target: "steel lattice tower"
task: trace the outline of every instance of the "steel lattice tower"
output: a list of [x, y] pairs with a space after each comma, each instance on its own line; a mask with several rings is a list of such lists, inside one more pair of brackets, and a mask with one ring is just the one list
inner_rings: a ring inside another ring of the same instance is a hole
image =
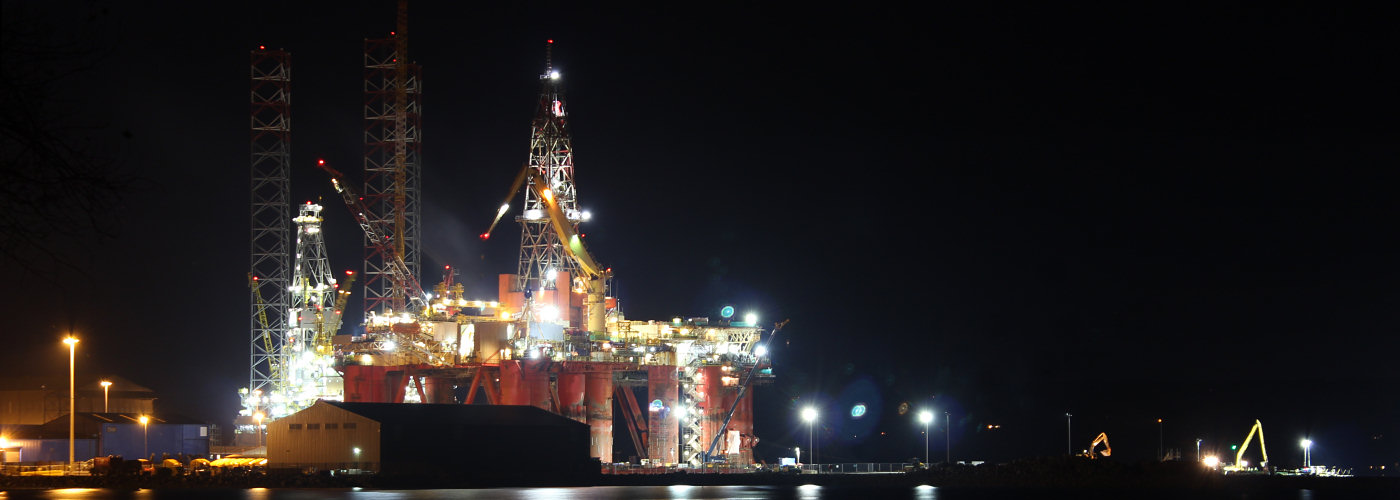
[[343, 387], [339, 376], [333, 367], [332, 337], [340, 321], [336, 314], [337, 283], [332, 273], [321, 229], [323, 206], [308, 202], [301, 206], [296, 220], [297, 229], [294, 277], [290, 290], [291, 300], [290, 317], [292, 321], [284, 349], [285, 371], [287, 393], [274, 400], [272, 414], [274, 418], [293, 413], [311, 405], [318, 399], [340, 400], [343, 396]]
[[244, 402], [249, 415], [262, 404], [257, 395], [277, 393], [285, 364], [282, 354], [288, 324], [289, 288], [290, 199], [291, 59], [287, 51], [259, 49], [251, 52], [251, 262], [250, 266], [251, 310], [251, 357], [250, 380]]
[[[549, 187], [575, 231], [582, 217], [577, 207], [571, 135], [568, 128], [566, 106], [559, 73], [552, 67], [552, 39], [546, 45], [546, 71], [540, 76], [541, 89], [533, 122], [530, 146], [529, 165], [539, 171], [551, 183]], [[538, 199], [532, 190], [525, 189], [524, 211], [516, 218], [522, 225], [520, 253], [517, 275], [519, 291], [533, 291], [556, 288], [554, 282], [546, 278], [551, 270], [569, 273], [572, 278], [580, 276], [577, 263], [568, 257], [560, 244]]]
[[[421, 68], [399, 56], [406, 53], [406, 11], [401, 3], [399, 13], [399, 30], [390, 38], [365, 40], [364, 116], [365, 120], [365, 169], [364, 201], [371, 211], [371, 222], [381, 227], [391, 229], [395, 247], [414, 276], [421, 276], [421, 166], [420, 162], [421, 134]], [[405, 309], [407, 284], [395, 282], [386, 257], [371, 242], [365, 242], [364, 311], [383, 314], [386, 308], [401, 311]]]

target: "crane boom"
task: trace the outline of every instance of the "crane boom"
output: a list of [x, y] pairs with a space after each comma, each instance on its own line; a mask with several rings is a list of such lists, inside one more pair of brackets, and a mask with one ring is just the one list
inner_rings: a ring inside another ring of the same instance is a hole
[[1235, 463], [1238, 468], [1251, 440], [1257, 432], [1259, 437], [1262, 460], [1261, 463], [1261, 468], [1267, 467], [1268, 459], [1261, 422], [1257, 418], [1254, 424], [1243, 443], [1238, 450]]
[[[1088, 454], [1089, 458], [1094, 459], [1101, 455], [1105, 457], [1111, 456], [1111, 445], [1109, 444], [1108, 437], [1104, 431], [1098, 435], [1091, 443], [1090, 447], [1088, 449]], [[1097, 455], [1095, 453], [1095, 447], [1101, 443], [1104, 445], [1104, 450]]]
[[[707, 461], [713, 456], [724, 430], [728, 428], [730, 422], [741, 400], [743, 400], [754, 374], [759, 368], [760, 362], [756, 359], [754, 365], [750, 368], [738, 389], [737, 394], [727, 413], [720, 428], [721, 432], [715, 434], [704, 456]], [[763, 346], [765, 350], [781, 330], [790, 320], [786, 319], [775, 324], [774, 328], [768, 339], [764, 341]]]
[[325, 164], [324, 160], [318, 160], [318, 167], [331, 175], [334, 188], [342, 197], [347, 207], [351, 212], [371, 243], [386, 256], [390, 271], [399, 289], [408, 296], [409, 302], [416, 303], [416, 307], [421, 308], [424, 304], [424, 293], [421, 286], [387, 235], [370, 220], [367, 214], [371, 213], [357, 193], [344, 182], [342, 173]]
[[555, 198], [548, 180], [536, 169], [526, 164], [516, 177], [506, 198], [506, 202], [502, 205], [488, 231], [481, 235], [481, 239], [488, 239], [492, 230], [509, 208], [509, 201], [523, 187], [528, 185], [540, 201], [549, 220], [567, 255], [575, 261], [585, 276], [579, 277], [583, 279], [586, 290], [585, 305], [587, 330], [591, 333], [602, 333], [605, 329], [604, 306], [605, 281], [610, 275], [611, 271], [599, 265], [587, 249]]

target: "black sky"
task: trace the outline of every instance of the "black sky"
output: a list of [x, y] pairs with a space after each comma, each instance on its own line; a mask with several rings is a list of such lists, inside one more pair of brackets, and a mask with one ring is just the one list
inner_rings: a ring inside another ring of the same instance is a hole
[[[1155, 454], [1159, 417], [1168, 448], [1229, 447], [1258, 417], [1278, 442], [1275, 463], [1299, 463], [1296, 439], [1309, 434], [1319, 443], [1313, 461], [1357, 466], [1397, 460], [1396, 336], [1400, 315], [1397, 221], [1396, 33], [1379, 12], [1297, 3], [1266, 7], [1006, 5], [982, 8], [712, 4], [629, 9], [533, 1], [483, 7], [420, 2], [410, 7], [410, 55], [424, 67], [424, 270], [451, 264], [478, 297], [494, 293], [494, 275], [515, 269], [514, 233], [477, 241], [526, 151], [545, 38], [552, 38], [570, 102], [580, 203], [595, 214], [585, 229], [593, 252], [617, 271], [617, 290], [629, 318], [713, 315], [725, 303], [760, 312], [765, 322], [792, 318], [774, 354], [777, 381], [759, 392], [760, 454], [771, 460], [807, 439], [794, 409], [810, 400], [823, 401], [822, 452], [833, 460], [897, 460], [923, 453], [917, 425], [898, 403], [952, 411], [954, 458], [997, 459], [1064, 452], [1066, 411], [1074, 414], [1073, 444], [1080, 448], [1101, 430], [1112, 435], [1117, 456], [1143, 460]], [[64, 35], [95, 13], [105, 57], [59, 90], [101, 141], [118, 143], [123, 164], [150, 184], [126, 194], [120, 237], [84, 247], [83, 274], [18, 272], [6, 294], [14, 341], [3, 355], [9, 370], [61, 375], [64, 331], [83, 335], [79, 372], [119, 374], [158, 390], [160, 407], [222, 422], [236, 411], [235, 390], [247, 382], [248, 155], [247, 52], [261, 43], [293, 52], [293, 200], [325, 199], [332, 265], [358, 269], [359, 235], [313, 162], [319, 157], [350, 173], [361, 165], [361, 42], [393, 30], [393, 2], [300, 2], [215, 9], [187, 4], [5, 3], [7, 19], [20, 10]], [[844, 414], [857, 401], [873, 408], [860, 420]]]

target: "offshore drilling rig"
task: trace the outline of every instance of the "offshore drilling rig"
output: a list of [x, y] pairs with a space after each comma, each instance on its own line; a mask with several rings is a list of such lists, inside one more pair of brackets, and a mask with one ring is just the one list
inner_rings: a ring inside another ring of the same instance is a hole
[[[325, 259], [321, 239], [299, 225], [295, 275], [275, 284], [266, 278], [254, 285], [252, 379], [244, 394], [243, 425], [287, 415], [320, 399], [368, 402], [533, 405], [590, 425], [592, 455], [613, 463], [615, 430], [625, 441], [618, 446], [647, 464], [697, 466], [714, 460], [747, 465], [754, 462], [753, 386], [772, 379], [765, 346], [781, 326], [765, 330], [752, 315], [739, 319], [731, 306], [719, 312], [719, 318], [681, 317], [658, 320], [628, 320], [609, 291], [612, 269], [600, 265], [584, 244], [578, 225], [591, 219], [578, 205], [573, 152], [561, 75], [552, 64], [550, 39], [532, 128], [529, 154], [484, 240], [520, 195], [520, 256], [515, 274], [499, 274], [497, 300], [468, 300], [449, 265], [444, 280], [429, 292], [420, 285], [419, 204], [420, 71], [406, 59], [406, 9], [400, 4], [397, 29], [388, 40], [366, 40], [366, 154], [363, 191], [353, 188], [339, 171], [321, 164], [365, 235], [364, 293], [365, 320], [363, 333], [335, 335], [348, 290], [338, 290], [327, 265], [303, 263], [302, 258]], [[268, 244], [276, 230], [257, 227], [277, 197], [259, 194], [259, 173], [270, 163], [285, 162], [290, 133], [289, 106], [259, 105], [254, 91], [254, 274], [270, 277]], [[269, 86], [258, 75], [290, 73], [290, 55], [254, 51], [254, 89]], [[315, 219], [319, 233], [319, 206], [307, 205], [295, 221]], [[284, 71], [257, 69], [271, 58], [286, 66]], [[286, 130], [258, 131], [260, 122], [286, 126]], [[259, 112], [285, 113], [284, 119], [257, 118]], [[258, 293], [275, 289], [280, 298], [268, 299]], [[297, 327], [279, 330], [276, 321]], [[301, 290], [319, 290], [314, 298]], [[283, 143], [269, 145], [269, 135]]]

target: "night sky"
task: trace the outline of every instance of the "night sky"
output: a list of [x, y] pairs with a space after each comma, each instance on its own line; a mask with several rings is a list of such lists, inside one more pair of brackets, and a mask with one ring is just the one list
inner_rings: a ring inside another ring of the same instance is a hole
[[[775, 381], [757, 392], [758, 455], [771, 462], [809, 437], [797, 409], [814, 401], [823, 411], [816, 432], [822, 461], [897, 461], [924, 454], [918, 408], [938, 411], [931, 446], [940, 457], [948, 410], [953, 459], [1000, 460], [1065, 453], [1067, 411], [1076, 451], [1106, 431], [1122, 460], [1150, 460], [1162, 440], [1191, 460], [1197, 437], [1207, 451], [1240, 442], [1256, 418], [1263, 422], [1278, 467], [1301, 466], [1300, 437], [1313, 437], [1313, 462], [1358, 467], [1399, 461], [1400, 266], [1396, 48], [1400, 42], [1384, 13], [1291, 3], [1282, 7], [1001, 5], [985, 8], [712, 4], [621, 9], [534, 2], [469, 7], [420, 2], [410, 6], [409, 54], [423, 69], [424, 284], [437, 283], [442, 265], [458, 267], [471, 297], [494, 298], [495, 275], [516, 269], [518, 226], [505, 224], [488, 243], [478, 240], [527, 152], [546, 39], [553, 39], [571, 113], [579, 202], [594, 215], [583, 228], [595, 256], [616, 270], [615, 290], [629, 319], [711, 316], [727, 303], [770, 322], [791, 318], [773, 349]], [[42, 242], [74, 264], [63, 268], [25, 247], [6, 257], [4, 375], [65, 375], [65, 333], [80, 335], [78, 377], [117, 374], [158, 391], [157, 408], [226, 424], [238, 410], [236, 390], [248, 381], [248, 53], [259, 45], [288, 49], [293, 56], [293, 203], [323, 198], [330, 259], [335, 269], [360, 269], [360, 233], [314, 162], [319, 158], [357, 178], [362, 164], [362, 41], [394, 30], [394, 2], [253, 3], [215, 10], [183, 3], [4, 2], [6, 79], [52, 66], [77, 69], [45, 88], [50, 104], [44, 116], [92, 154], [112, 158], [111, 175], [131, 178], [116, 209], [102, 209], [103, 238], [79, 224]], [[19, 39], [91, 47], [75, 58], [41, 63], [12, 58]], [[59, 200], [49, 209], [69, 215], [82, 208]], [[848, 412], [859, 401], [870, 408], [860, 419]], [[6, 180], [23, 174], [6, 163]]]

